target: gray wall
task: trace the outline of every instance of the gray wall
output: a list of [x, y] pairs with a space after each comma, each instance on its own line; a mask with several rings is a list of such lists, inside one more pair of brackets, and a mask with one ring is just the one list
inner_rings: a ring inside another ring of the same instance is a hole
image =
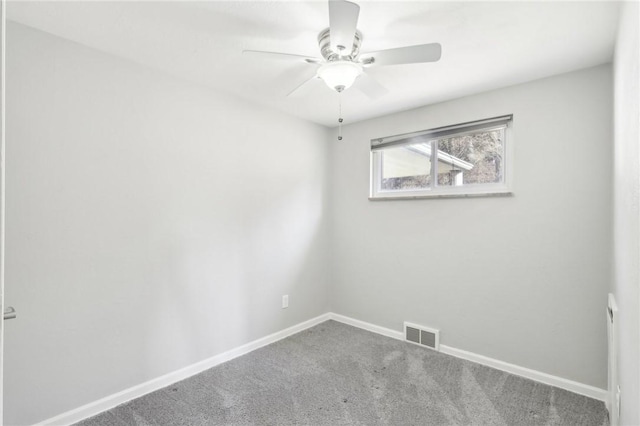
[[639, 313], [640, 307], [640, 154], [639, 146], [640, 140], [640, 66], [639, 62], [640, 46], [640, 8], [637, 2], [629, 2], [622, 5], [619, 31], [614, 63], [615, 105], [615, 145], [614, 168], [614, 269], [613, 290], [618, 306], [617, 330], [618, 334], [618, 378], [621, 391], [621, 410], [620, 425], [640, 425], [640, 341], [639, 337], [640, 317]]
[[[440, 329], [442, 344], [606, 389], [606, 324], [604, 315], [610, 278], [611, 227], [612, 99], [611, 66], [605, 65], [349, 125], [343, 129], [344, 140], [333, 145], [333, 235], [331, 297], [334, 312], [400, 331], [404, 320]], [[390, 201], [368, 201], [370, 139], [513, 113], [515, 195], [507, 198], [445, 199]]]
[[[16, 24], [8, 25], [7, 82], [7, 215], [6, 301], [18, 308], [20, 319], [7, 324], [5, 338], [5, 425], [34, 423], [181, 368], [328, 311], [326, 256], [328, 131], [323, 128], [151, 72], [139, 66]], [[290, 294], [290, 309], [281, 310], [281, 295]]]

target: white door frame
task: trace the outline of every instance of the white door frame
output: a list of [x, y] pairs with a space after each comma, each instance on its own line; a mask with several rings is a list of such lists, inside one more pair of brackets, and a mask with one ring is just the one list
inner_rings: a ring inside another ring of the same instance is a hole
[[[6, 0], [0, 0], [0, 102], [0, 312], [4, 313], [4, 285], [5, 253], [5, 116], [5, 80], [6, 26]], [[3, 391], [4, 333], [4, 319], [0, 321], [0, 426], [3, 426]]]

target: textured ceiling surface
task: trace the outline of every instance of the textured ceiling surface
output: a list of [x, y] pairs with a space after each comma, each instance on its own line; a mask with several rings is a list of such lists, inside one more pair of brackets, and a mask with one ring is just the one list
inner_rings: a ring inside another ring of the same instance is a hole
[[[328, 25], [328, 10], [326, 1], [261, 1], [193, 2], [171, 1], [156, 2], [42, 1], [8, 1], [7, 12], [9, 19], [217, 90], [229, 93], [328, 126], [337, 125], [338, 95], [318, 81], [290, 98], [285, 94], [316, 72], [313, 64], [293, 63], [243, 56], [242, 49], [266, 50], [320, 57], [316, 35]], [[440, 62], [373, 68], [366, 71], [390, 91], [387, 95], [372, 101], [353, 87], [342, 94], [343, 117], [347, 123], [609, 62], [613, 54], [619, 4], [610, 1], [596, 2], [441, 2], [360, 1], [359, 30], [363, 33], [362, 52], [433, 42], [441, 43], [443, 51]]]

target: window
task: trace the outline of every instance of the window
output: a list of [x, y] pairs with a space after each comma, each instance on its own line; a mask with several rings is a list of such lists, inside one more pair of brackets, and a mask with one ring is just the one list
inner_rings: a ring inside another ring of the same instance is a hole
[[469, 196], [474, 195], [502, 195], [509, 194], [510, 179], [508, 175], [511, 166], [508, 155], [512, 117], [511, 115], [407, 134], [371, 140], [371, 199]]

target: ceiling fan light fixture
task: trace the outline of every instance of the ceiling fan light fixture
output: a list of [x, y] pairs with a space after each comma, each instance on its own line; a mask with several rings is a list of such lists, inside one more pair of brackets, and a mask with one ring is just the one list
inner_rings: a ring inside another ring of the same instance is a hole
[[338, 92], [345, 90], [352, 86], [358, 76], [362, 74], [363, 70], [362, 65], [349, 61], [334, 61], [323, 64], [317, 72], [318, 77], [322, 79], [329, 88]]

